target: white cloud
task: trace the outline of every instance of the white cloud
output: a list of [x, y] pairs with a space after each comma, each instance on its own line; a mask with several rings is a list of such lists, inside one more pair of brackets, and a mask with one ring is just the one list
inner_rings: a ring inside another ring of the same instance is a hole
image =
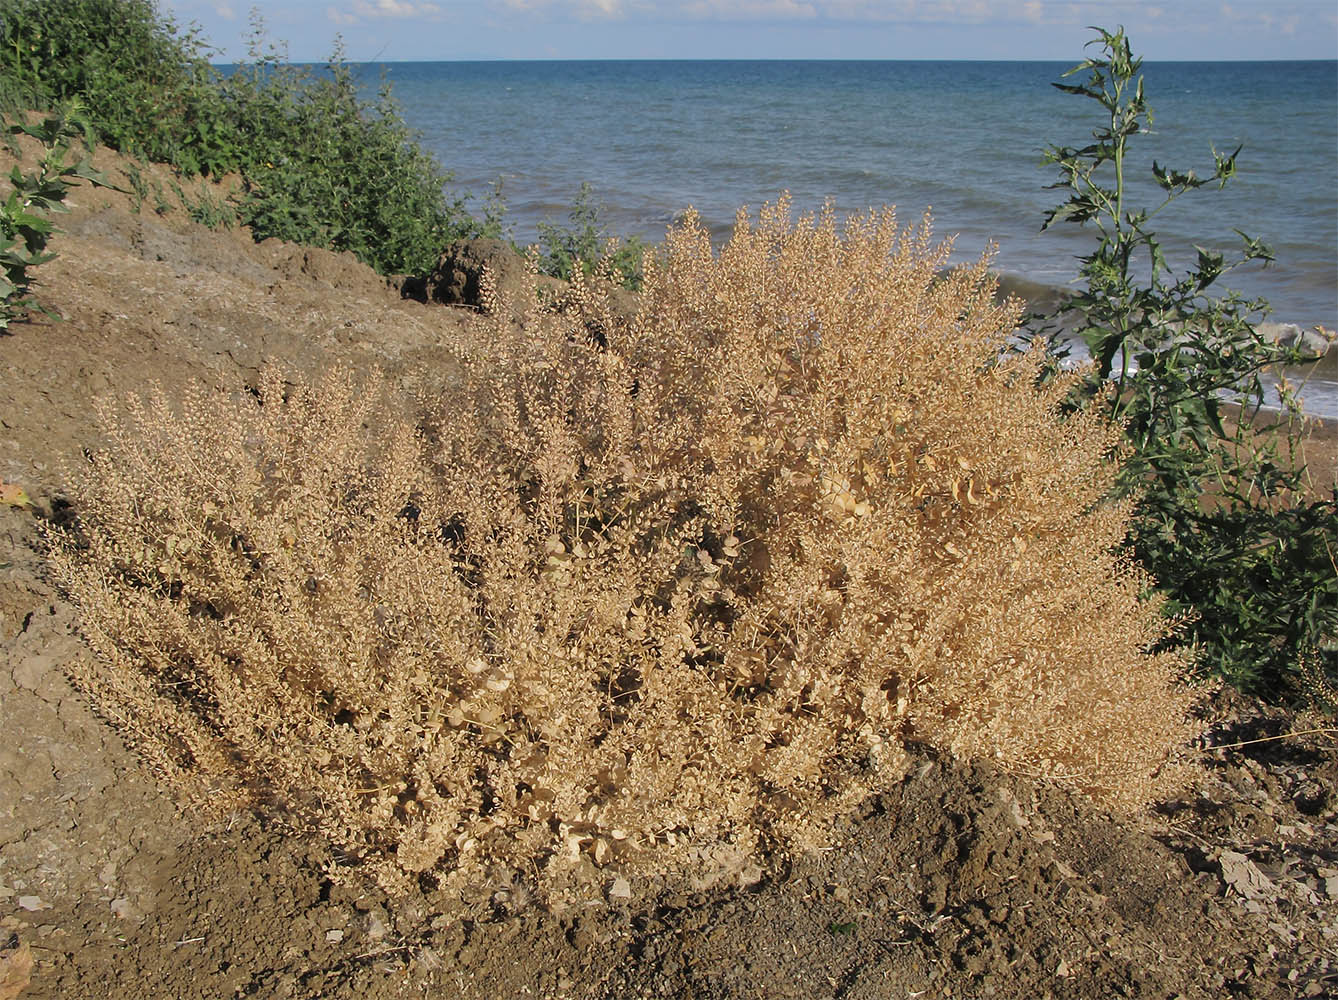
[[222, 19], [228, 21], [236, 20], [237, 16], [235, 9], [229, 3], [219, 3], [214, 5], [214, 12]]
[[1319, 25], [1326, 25], [1331, 30], [1338, 25], [1338, 17], [1324, 11], [1313, 9], [1315, 5], [1303, 0], [1295, 0], [1295, 2], [1275, 4], [1272, 8], [1259, 11], [1252, 10], [1247, 7], [1224, 3], [1219, 8], [1221, 17], [1239, 30], [1252, 30], [1259, 28], [1286, 36], [1295, 36], [1302, 31], [1322, 30]]
[[393, 19], [434, 18], [442, 14], [442, 8], [439, 4], [430, 2], [409, 2], [399, 0], [354, 0], [352, 7], [329, 5], [326, 9], [326, 16], [332, 22], [341, 26], [350, 26], [358, 24], [365, 20]]
[[815, 18], [818, 13], [814, 3], [795, 2], [797, 0], [695, 0], [684, 5], [682, 11], [689, 16], [705, 19], [744, 19], [769, 18], [795, 20], [805, 20]]
[[[627, 0], [500, 0], [501, 4], [509, 10], [526, 14], [550, 11], [559, 19], [564, 16], [573, 16], [583, 21], [597, 20], [622, 19], [627, 13]], [[653, 4], [642, 3], [632, 0], [638, 8], [653, 8]]]
[[[1132, 33], [1155, 24], [1162, 33], [1188, 30], [1200, 33], [1214, 23], [1228, 30], [1245, 28], [1303, 35], [1309, 25], [1332, 24], [1331, 0], [1272, 0], [1267, 4], [1246, 0], [1180, 0], [1175, 4], [1150, 0], [485, 0], [492, 10], [550, 22], [622, 20], [631, 23], [771, 22], [779, 25], [817, 23], [838, 27], [863, 24], [960, 26], [1079, 27], [1093, 24], [1126, 25]], [[365, 16], [364, 10], [376, 9], [380, 16], [420, 14], [437, 5], [406, 0], [355, 0], [355, 9]]]
[[725, 20], [762, 18], [785, 19], [810, 19], [817, 16], [820, 2], [804, 2], [800, 0], [493, 0], [511, 10], [525, 13], [551, 11], [554, 16], [573, 15], [582, 18], [596, 17], [621, 18], [634, 13], [648, 15], [665, 20]]
[[988, 21], [1017, 19], [1038, 20], [1058, 5], [1050, 0], [492, 0], [493, 5], [524, 13], [549, 12], [555, 18], [596, 14], [611, 16], [650, 15], [659, 20], [749, 20], [806, 21], [822, 18], [833, 21], [932, 22], [980, 23]]
[[976, 24], [1001, 21], [1022, 21], [1037, 23], [1054, 20], [1056, 4], [1040, 0], [818, 0], [821, 15], [838, 20], [904, 23], [937, 23]]
[[441, 7], [435, 3], [425, 3], [403, 2], [403, 0], [373, 0], [369, 3], [365, 0], [356, 0], [353, 6], [356, 15], [366, 18], [410, 18], [436, 15], [441, 13]]

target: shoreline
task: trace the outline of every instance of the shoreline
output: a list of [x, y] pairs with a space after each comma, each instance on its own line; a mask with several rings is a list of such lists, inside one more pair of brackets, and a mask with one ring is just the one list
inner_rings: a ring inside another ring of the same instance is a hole
[[[1284, 368], [1281, 375], [1299, 387], [1306, 419], [1338, 422], [1338, 340], [1330, 340], [1326, 350], [1309, 363]], [[1029, 311], [1049, 315], [1055, 314], [1066, 292], [1063, 287], [1036, 281], [1012, 272], [994, 272], [998, 283], [998, 297], [1017, 296], [1028, 303]], [[1325, 334], [1319, 326], [1303, 327], [1298, 324], [1266, 320], [1255, 324], [1255, 328], [1266, 338], [1285, 344], [1299, 344], [1304, 349], [1316, 351], [1324, 344]], [[1085, 357], [1085, 347], [1072, 333], [1067, 324], [1061, 323], [1060, 328], [1074, 349], [1074, 357]], [[1277, 381], [1277, 375], [1266, 372], [1265, 380], [1270, 386]], [[1275, 412], [1276, 407], [1264, 407]]]
[[[1068, 291], [1064, 286], [1037, 280], [1012, 271], [995, 271], [994, 275], [998, 282], [998, 293], [1000, 297], [1014, 295], [1026, 301], [1034, 311], [1049, 314], [1055, 313]], [[1313, 323], [1307, 324], [1284, 319], [1269, 319], [1261, 320], [1253, 325], [1270, 333], [1265, 335], [1284, 337], [1291, 331], [1302, 334], [1307, 334], [1323, 325]], [[1314, 370], [1323, 373], [1324, 379], [1338, 381], [1338, 340], [1333, 340], [1325, 354], [1319, 358]]]

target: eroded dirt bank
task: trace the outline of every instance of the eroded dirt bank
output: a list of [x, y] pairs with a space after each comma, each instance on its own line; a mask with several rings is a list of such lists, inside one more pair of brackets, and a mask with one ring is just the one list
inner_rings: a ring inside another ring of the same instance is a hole
[[[379, 367], [416, 390], [431, 391], [443, 342], [462, 335], [463, 312], [409, 301], [351, 258], [202, 229], [179, 215], [134, 214], [121, 194], [80, 189], [37, 292], [66, 319], [19, 324], [0, 343], [0, 478], [24, 486], [37, 509], [0, 508], [0, 972], [0, 998], [27, 977], [21, 997], [678, 997], [1293, 997], [1338, 993], [1338, 756], [1331, 733], [1259, 742], [1309, 725], [1222, 693], [1205, 708], [1211, 724], [1198, 785], [1135, 824], [1117, 822], [1064, 792], [989, 768], [923, 755], [907, 780], [851, 818], [837, 847], [740, 883], [592, 885], [586, 905], [551, 913], [506, 872], [465, 901], [428, 892], [395, 902], [328, 883], [320, 846], [280, 837], [246, 815], [206, 829], [178, 811], [65, 679], [64, 667], [85, 653], [68, 609], [43, 581], [36, 522], [60, 511], [62, 458], [94, 444], [93, 399], [195, 382], [240, 392], [267, 360], [308, 373], [335, 361]], [[29, 976], [18, 975], [24, 953], [35, 960]]]

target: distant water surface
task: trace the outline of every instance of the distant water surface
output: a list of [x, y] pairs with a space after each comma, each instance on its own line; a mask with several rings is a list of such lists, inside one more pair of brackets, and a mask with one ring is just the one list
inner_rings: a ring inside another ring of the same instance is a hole
[[[1073, 278], [1076, 256], [1092, 247], [1092, 238], [1067, 225], [1039, 233], [1046, 210], [1063, 200], [1063, 191], [1044, 189], [1059, 176], [1040, 162], [1046, 144], [1085, 145], [1098, 121], [1096, 103], [1051, 88], [1071, 62], [551, 61], [362, 64], [356, 69], [370, 85], [385, 71], [407, 119], [477, 209], [500, 177], [515, 240], [535, 241], [539, 220], [561, 221], [583, 181], [592, 183], [612, 231], [658, 241], [681, 210], [693, 205], [716, 234], [726, 233], [740, 204], [755, 208], [788, 189], [800, 210], [816, 209], [829, 199], [842, 215], [892, 203], [907, 224], [932, 206], [936, 233], [954, 236], [961, 259], [996, 243], [996, 268], [1045, 284], [1062, 285]], [[1174, 266], [1189, 267], [1195, 244], [1227, 250], [1238, 244], [1237, 228], [1272, 245], [1277, 265], [1232, 273], [1227, 284], [1249, 296], [1268, 298], [1276, 321], [1338, 328], [1338, 62], [1146, 63], [1144, 69], [1155, 134], [1135, 137], [1135, 202], [1152, 207], [1159, 192], [1148, 180], [1151, 161], [1210, 173], [1213, 147], [1228, 152], [1243, 144], [1236, 179], [1223, 190], [1194, 191], [1154, 220]], [[1318, 409], [1338, 415], [1338, 392]]]

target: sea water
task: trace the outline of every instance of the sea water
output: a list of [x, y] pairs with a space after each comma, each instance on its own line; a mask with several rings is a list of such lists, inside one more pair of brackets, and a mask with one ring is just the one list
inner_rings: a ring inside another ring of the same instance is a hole
[[[675, 218], [692, 205], [715, 236], [726, 235], [740, 206], [755, 208], [788, 190], [798, 210], [817, 210], [829, 201], [842, 216], [893, 203], [906, 224], [932, 209], [935, 234], [954, 237], [957, 260], [973, 259], [992, 246], [996, 269], [1045, 285], [1064, 286], [1076, 275], [1076, 257], [1094, 246], [1094, 233], [1066, 223], [1041, 232], [1046, 211], [1064, 201], [1057, 168], [1042, 161], [1048, 145], [1084, 146], [1101, 122], [1098, 103], [1053, 89], [1069, 63], [940, 61], [538, 61], [364, 64], [355, 68], [369, 85], [385, 73], [408, 121], [476, 211], [499, 179], [513, 238], [524, 244], [537, 240], [540, 221], [562, 223], [583, 182], [591, 183], [609, 232], [658, 241]], [[1271, 303], [1270, 321], [1338, 328], [1338, 61], [1145, 63], [1145, 91], [1153, 112], [1152, 133], [1131, 139], [1130, 203], [1153, 209], [1161, 201], [1150, 172], [1151, 162], [1210, 175], [1214, 153], [1241, 149], [1233, 182], [1189, 193], [1152, 220], [1179, 274], [1195, 263], [1195, 245], [1229, 251], [1240, 244], [1237, 228], [1270, 244], [1278, 261], [1232, 271], [1219, 285]], [[1306, 391], [1307, 410], [1338, 417], [1338, 384], [1330, 374], [1312, 379]]]

